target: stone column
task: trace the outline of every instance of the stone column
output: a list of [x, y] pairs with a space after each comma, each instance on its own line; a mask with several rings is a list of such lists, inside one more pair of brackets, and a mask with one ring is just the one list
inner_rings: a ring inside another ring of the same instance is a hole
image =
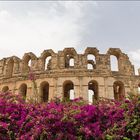
[[79, 77], [79, 97], [82, 97], [82, 77]]
[[63, 99], [64, 95], [63, 90], [63, 86], [59, 85], [57, 86], [57, 90], [56, 97], [58, 97], [61, 101]]
[[48, 99], [49, 101], [54, 98], [54, 86], [51, 85], [49, 88], [49, 95]]
[[84, 100], [88, 101], [88, 85], [83, 85], [82, 90], [82, 97]]
[[30, 101], [28, 102], [32, 101], [30, 102], [34, 101], [34, 95], [32, 89], [32, 87], [27, 87], [26, 96], [26, 100], [27, 102]]
[[80, 89], [79, 85], [74, 85], [74, 98], [79, 98]]
[[105, 87], [102, 85], [98, 85], [98, 97], [101, 97], [106, 98]]

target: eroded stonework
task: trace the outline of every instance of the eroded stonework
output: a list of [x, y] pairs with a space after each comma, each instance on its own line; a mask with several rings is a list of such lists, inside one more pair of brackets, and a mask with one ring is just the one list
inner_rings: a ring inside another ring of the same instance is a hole
[[[26, 97], [26, 100], [35, 99], [37, 94], [38, 101], [41, 102], [50, 100], [55, 97], [64, 98], [73, 98], [82, 97], [86, 100], [88, 100], [89, 92], [93, 93], [92, 100], [100, 98], [98, 97], [113, 98], [119, 100], [129, 92], [138, 93], [138, 87], [140, 86], [140, 68], [138, 71], [139, 75], [135, 75], [134, 71], [134, 67], [131, 63], [127, 55], [121, 52], [120, 48], [110, 48], [106, 54], [100, 54], [98, 48], [88, 47], [83, 54], [78, 54], [74, 48], [66, 48], [62, 51], [58, 51], [56, 54], [52, 49], [44, 50], [40, 57], [38, 59], [32, 52], [24, 54], [23, 58], [21, 59], [15, 56], [4, 58], [0, 60], [0, 90], [4, 92], [8, 90], [18, 94], [21, 94]], [[118, 71], [111, 71], [111, 65], [110, 56], [116, 56], [118, 63]], [[31, 73], [35, 76], [35, 80], [33, 81], [28, 78]], [[89, 58], [88, 55], [93, 55], [93, 57]]]

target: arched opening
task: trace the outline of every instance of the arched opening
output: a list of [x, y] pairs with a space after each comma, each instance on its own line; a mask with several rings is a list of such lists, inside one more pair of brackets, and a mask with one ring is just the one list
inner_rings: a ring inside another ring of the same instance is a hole
[[91, 60], [95, 61], [95, 56], [92, 54], [88, 54], [87, 57], [88, 60]]
[[12, 59], [11, 58], [8, 62], [7, 67], [7, 69], [6, 73], [7, 77], [12, 77], [14, 64], [14, 60]]
[[89, 70], [93, 70], [94, 69], [92, 64], [88, 63], [90, 64], [87, 64], [87, 69]]
[[74, 59], [73, 55], [71, 55], [67, 54], [65, 58], [65, 67], [68, 68], [73, 68], [74, 66]]
[[37, 58], [32, 52], [28, 52], [30, 53], [25, 53], [22, 59], [22, 73], [29, 72], [29, 71], [34, 69], [32, 69], [34, 66], [35, 64], [36, 66]]
[[53, 57], [49, 56], [45, 58], [45, 70], [50, 70], [51, 68], [51, 58]]
[[140, 95], [140, 82], [138, 85], [138, 92]]
[[31, 58], [28, 62], [28, 67], [32, 68], [31, 67]]
[[94, 94], [93, 90], [88, 90], [88, 100], [89, 104], [92, 104], [94, 99]]
[[95, 56], [92, 54], [88, 54], [87, 57], [87, 69], [91, 70], [96, 69], [96, 63]]
[[88, 97], [89, 103], [93, 103], [94, 101], [98, 99], [98, 83], [94, 80], [93, 80], [89, 82], [88, 85]]
[[28, 54], [24, 60], [24, 63], [25, 71], [27, 71], [31, 70], [32, 64], [32, 60], [30, 56]]
[[9, 91], [9, 87], [7, 86], [5, 86], [2, 88], [2, 92], [5, 92]]
[[69, 62], [69, 66], [72, 67], [74, 66], [74, 58], [70, 58]]
[[110, 55], [110, 59], [111, 71], [118, 71], [118, 60], [116, 56], [112, 55]]
[[21, 84], [19, 88], [19, 92], [21, 96], [22, 95], [24, 99], [26, 99], [27, 91], [27, 85], [25, 84]]
[[47, 102], [49, 99], [49, 83], [45, 81], [41, 83], [40, 86], [41, 102], [42, 101], [43, 102]]
[[65, 81], [63, 85], [63, 89], [64, 97], [65, 100], [73, 100], [74, 98], [74, 85], [72, 81]]
[[40, 69], [44, 70], [42, 71], [51, 70], [53, 66], [52, 67], [52, 62], [55, 55], [56, 57], [56, 54], [50, 49], [48, 50], [44, 50], [42, 53], [40, 58], [42, 63], [41, 66], [42, 68]]
[[125, 93], [124, 84], [120, 81], [115, 81], [113, 85], [114, 97], [115, 100], [122, 100], [124, 97]]

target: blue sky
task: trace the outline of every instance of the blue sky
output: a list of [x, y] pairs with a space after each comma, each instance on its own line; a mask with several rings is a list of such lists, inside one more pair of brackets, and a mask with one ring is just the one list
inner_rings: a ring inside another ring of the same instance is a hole
[[100, 53], [106, 53], [109, 47], [119, 48], [130, 57], [131, 62], [134, 64], [137, 70], [140, 66], [140, 1], [49, 1], [29, 1], [31, 2], [23, 1], [0, 1], [0, 59], [11, 56], [15, 55], [21, 58], [25, 52], [29, 52], [31, 51], [38, 56], [46, 49], [52, 49], [56, 52], [66, 47], [75, 47], [78, 53], [83, 53], [86, 47], [97, 47], [100, 51]]

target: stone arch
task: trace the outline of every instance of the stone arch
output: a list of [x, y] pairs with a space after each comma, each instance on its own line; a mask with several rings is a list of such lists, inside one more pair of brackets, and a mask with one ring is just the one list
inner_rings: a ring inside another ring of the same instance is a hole
[[73, 48], [66, 48], [63, 50], [65, 63], [65, 68], [74, 68], [75, 67], [75, 63], [77, 60], [76, 55], [77, 57], [77, 53], [75, 49]]
[[92, 80], [88, 82], [88, 94], [89, 100], [92, 104], [94, 101], [94, 100], [98, 100], [99, 93], [98, 92], [98, 82], [94, 80]]
[[96, 69], [96, 60], [94, 55], [92, 54], [88, 54], [87, 57], [87, 69], [92, 69], [90, 70]]
[[2, 92], [5, 92], [9, 91], [9, 87], [7, 86], [5, 86], [2, 88]]
[[42, 83], [41, 81], [40, 88], [41, 102], [47, 102], [49, 99], [49, 83], [47, 81], [43, 81]]
[[[111, 70], [112, 72], [115, 68], [115, 71], [119, 71], [120, 68], [119, 67], [121, 54], [122, 54], [121, 50], [118, 48], [110, 48], [107, 52], [108, 57], [109, 55], [110, 65]], [[114, 66], [114, 64], [115, 64], [115, 65]]]
[[84, 53], [87, 57], [88, 54], [91, 54], [95, 56], [95, 57], [99, 55], [99, 50], [97, 48], [93, 47], [87, 47]]
[[42, 60], [44, 58], [45, 60], [46, 57], [55, 55], [54, 51], [51, 49], [47, 50], [44, 50], [41, 54], [41, 55]]
[[70, 67], [74, 67], [74, 58], [70, 58], [69, 61], [69, 65]]
[[118, 68], [118, 58], [116, 56], [112, 55], [110, 55], [110, 65], [111, 71], [119, 71]]
[[63, 84], [63, 96], [64, 100], [67, 100], [74, 99], [74, 85], [72, 81], [70, 80], [66, 80]]
[[87, 67], [88, 70], [93, 70], [94, 68], [92, 63], [88, 62]]
[[41, 58], [43, 70], [50, 70], [51, 69], [52, 61], [52, 56], [53, 56], [56, 54], [52, 51], [54, 50], [48, 49], [50, 50], [44, 50], [42, 54], [41, 53]]
[[99, 54], [99, 50], [97, 48], [89, 47], [85, 50], [84, 56], [85, 55], [87, 62], [87, 69], [96, 69], [96, 59]]
[[12, 77], [13, 73], [14, 66], [14, 62], [13, 58], [10, 58], [7, 62], [6, 76], [7, 77], [9, 78]]
[[20, 85], [19, 90], [19, 94], [22, 95], [25, 100], [26, 100], [27, 90], [27, 84], [24, 83]]
[[[25, 53], [22, 59], [22, 67], [23, 71], [30, 71], [28, 70], [32, 69], [33, 63], [32, 62], [33, 60], [37, 60], [37, 57], [35, 55], [35, 53], [34, 55], [31, 51], [30, 53]], [[29, 65], [30, 62], [30, 67]]]
[[120, 81], [115, 81], [113, 84], [113, 85], [114, 99], [117, 100], [122, 100], [124, 98], [125, 94], [125, 92], [124, 83]]

